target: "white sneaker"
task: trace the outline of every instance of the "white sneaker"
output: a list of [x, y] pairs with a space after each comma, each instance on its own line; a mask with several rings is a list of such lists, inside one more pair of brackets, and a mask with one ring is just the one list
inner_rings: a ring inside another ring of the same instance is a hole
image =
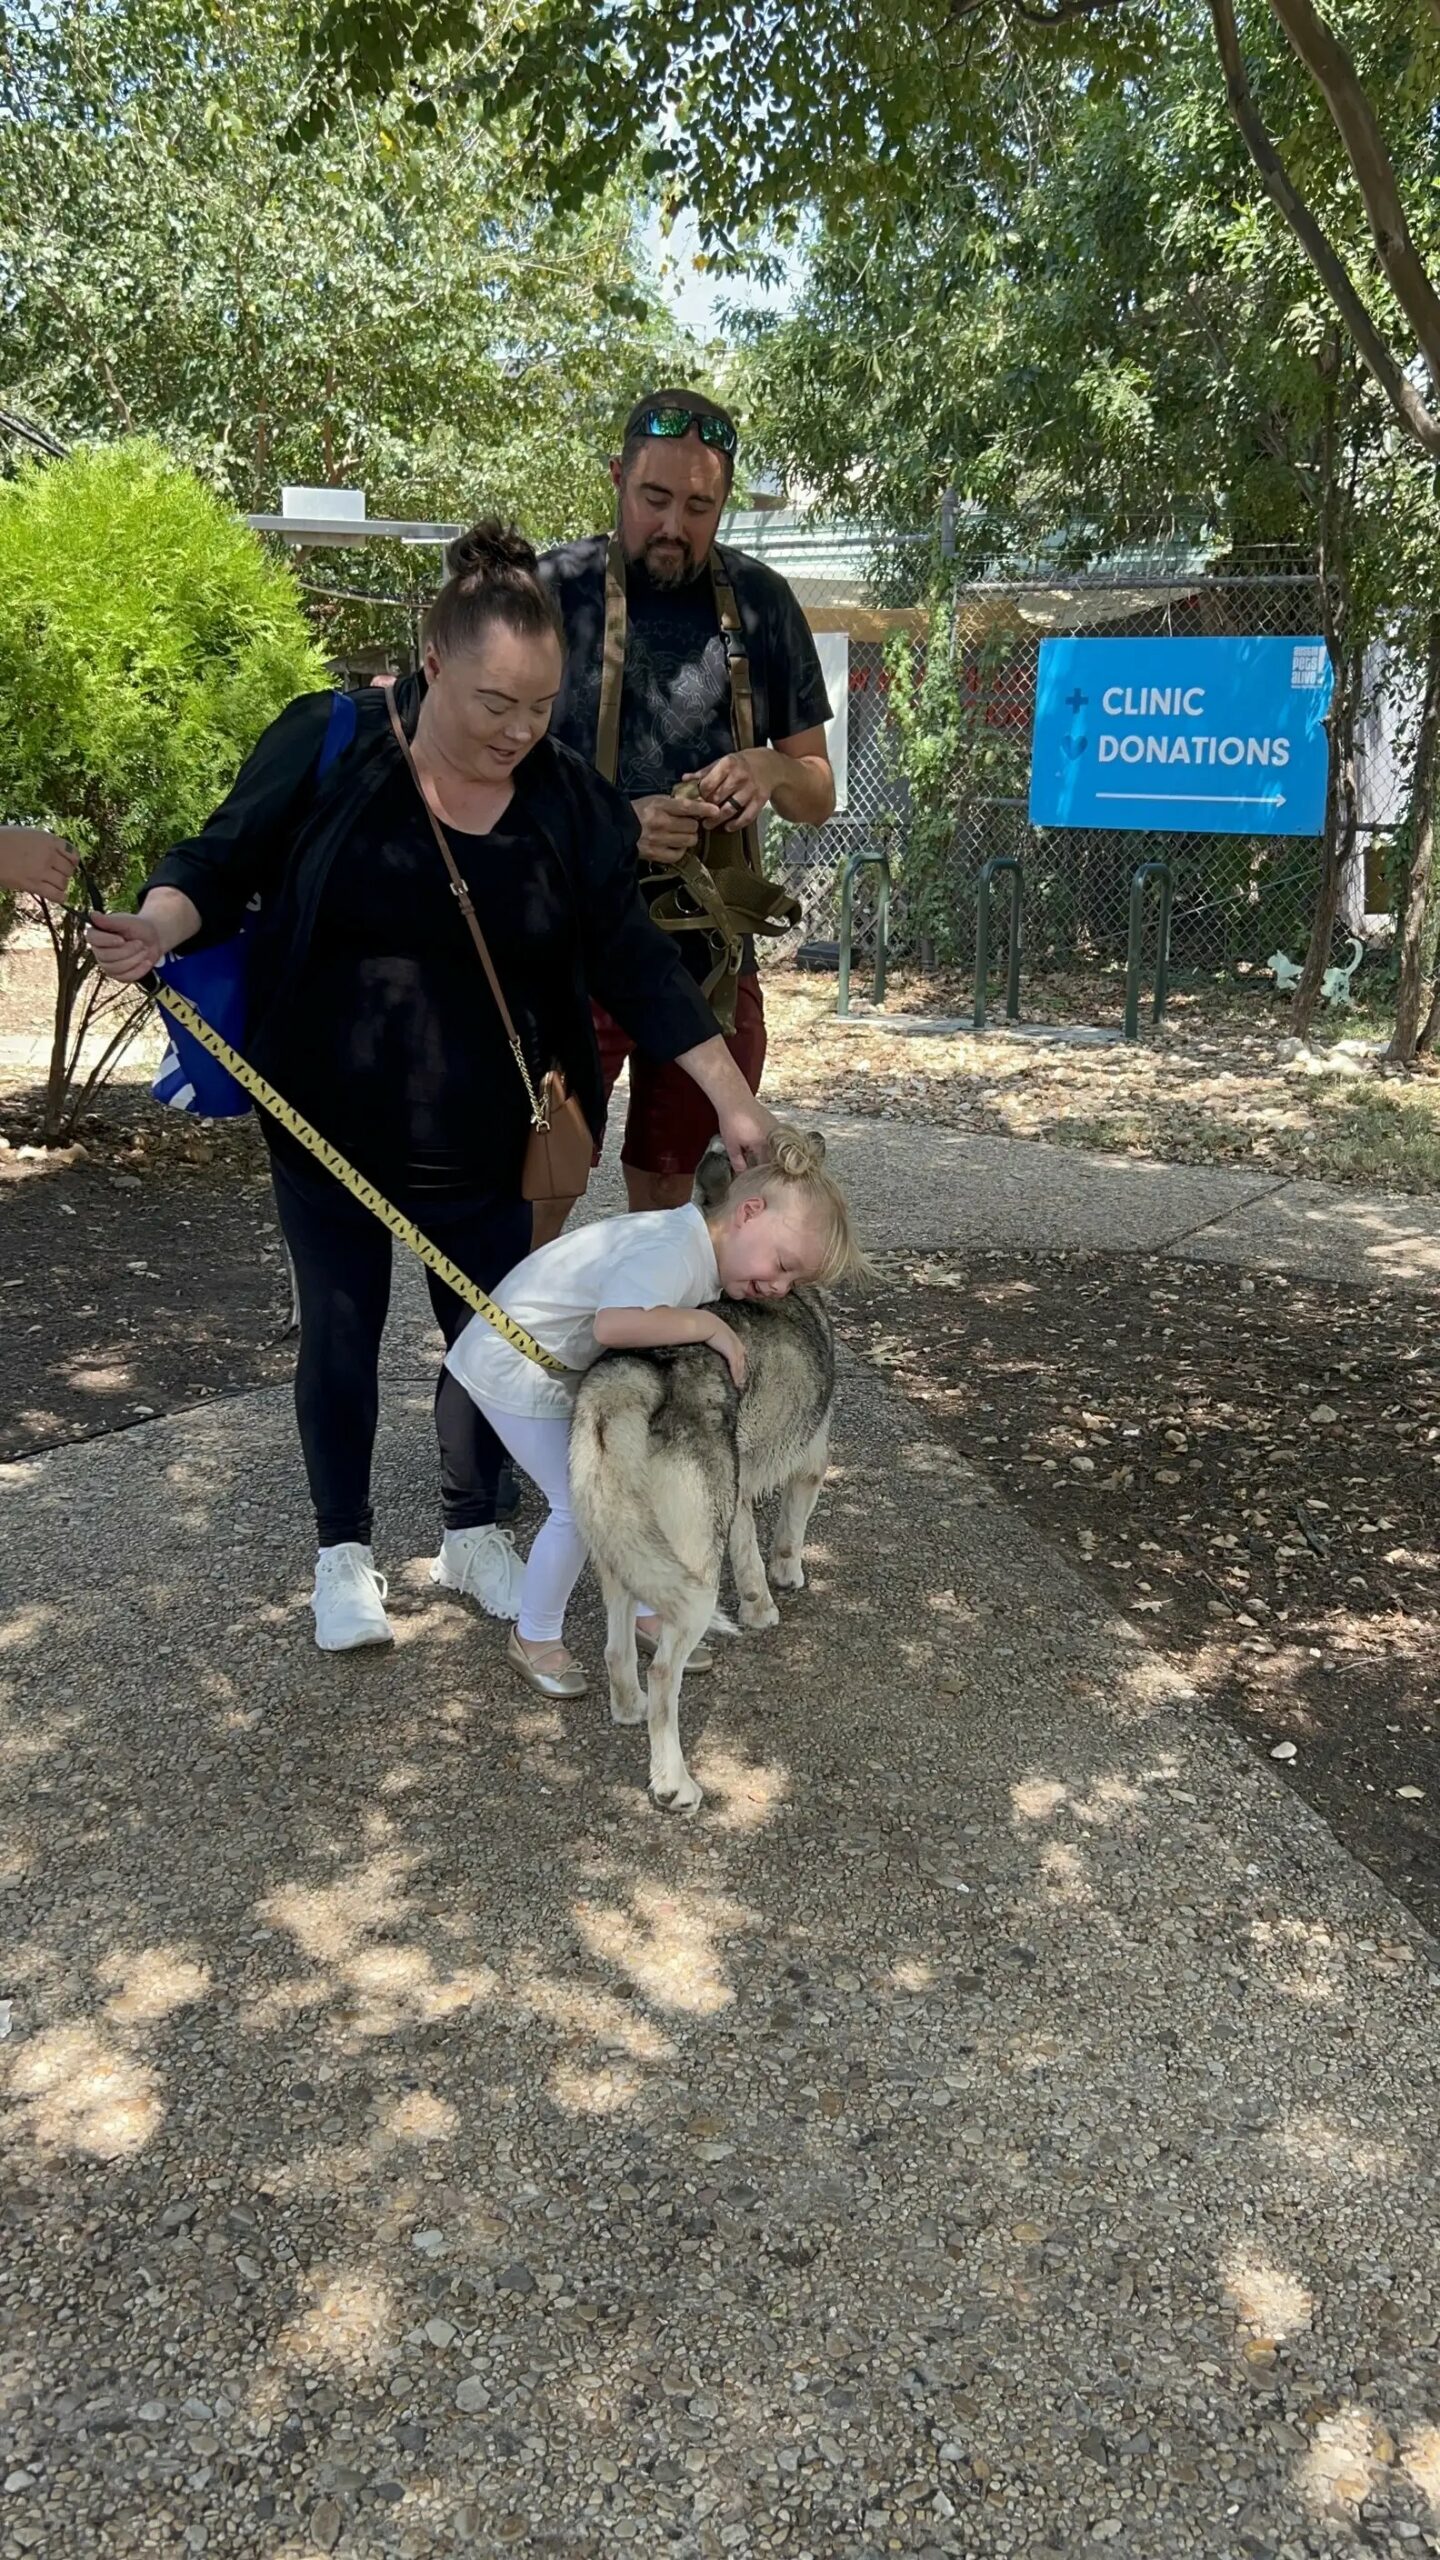
[[388, 1589], [387, 1580], [376, 1571], [371, 1548], [352, 1541], [319, 1550], [311, 1603], [315, 1615], [317, 1647], [334, 1652], [393, 1642], [393, 1633], [383, 1605]]
[[519, 1612], [523, 1564], [515, 1550], [509, 1531], [489, 1525], [444, 1533], [441, 1549], [430, 1569], [430, 1580], [440, 1586], [477, 1602], [487, 1613], [499, 1619], [514, 1620]]

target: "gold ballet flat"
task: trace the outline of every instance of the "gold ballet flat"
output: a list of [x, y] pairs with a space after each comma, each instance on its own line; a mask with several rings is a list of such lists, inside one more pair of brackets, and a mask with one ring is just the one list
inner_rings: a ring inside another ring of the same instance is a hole
[[[685, 1665], [685, 1672], [700, 1674], [710, 1671], [714, 1668], [715, 1657], [707, 1645], [701, 1642], [692, 1651]], [[657, 1652], [659, 1639], [637, 1625], [635, 1630], [637, 1649], [651, 1658]]]
[[560, 1672], [547, 1672], [534, 1662], [521, 1644], [517, 1634], [512, 1627], [507, 1646], [507, 1656], [510, 1664], [536, 1693], [550, 1699], [579, 1698], [587, 1693], [589, 1684], [585, 1671], [576, 1662]]

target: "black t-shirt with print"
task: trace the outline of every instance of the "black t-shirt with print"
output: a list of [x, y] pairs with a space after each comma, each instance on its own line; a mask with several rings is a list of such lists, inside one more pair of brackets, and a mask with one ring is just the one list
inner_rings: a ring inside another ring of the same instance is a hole
[[[682, 777], [734, 749], [729, 672], [707, 564], [684, 588], [661, 587], [636, 563], [627, 570], [627, 638], [617, 782], [630, 799], [671, 791]], [[813, 638], [788, 583], [764, 564], [724, 545], [718, 553], [731, 582], [748, 652], [757, 745], [767, 745], [823, 724], [832, 713]], [[538, 572], [558, 603], [567, 636], [566, 666], [549, 733], [594, 763], [596, 751], [605, 628], [605, 576], [608, 535], [562, 546], [542, 557]], [[704, 937], [680, 936], [680, 949], [694, 975], [704, 977], [710, 964]], [[662, 887], [666, 872], [642, 868], [642, 889]]]

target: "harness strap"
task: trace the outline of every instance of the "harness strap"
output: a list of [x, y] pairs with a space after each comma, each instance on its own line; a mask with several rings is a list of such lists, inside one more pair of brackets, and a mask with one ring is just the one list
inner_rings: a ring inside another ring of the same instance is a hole
[[[782, 931], [800, 919], [800, 901], [764, 877], [756, 826], [738, 830], [715, 829], [705, 837], [705, 853], [691, 852], [681, 863], [664, 866], [668, 882], [652, 894], [649, 905], [652, 921], [669, 933], [705, 931], [713, 964], [701, 987], [725, 1029], [733, 1025], [733, 995], [747, 934]], [[610, 782], [617, 782], [628, 623], [626, 564], [618, 532], [608, 543], [605, 570], [605, 617], [595, 759], [597, 770]], [[748, 651], [733, 585], [719, 550], [711, 548], [709, 568], [716, 613], [725, 648], [734, 746], [742, 753], [756, 745], [754, 699]], [[699, 797], [697, 785], [680, 783], [674, 797]]]
[[[618, 533], [608, 543], [605, 573], [605, 616], [595, 758], [596, 769], [611, 783], [618, 781], [619, 746], [628, 626], [628, 604], [625, 557]], [[733, 586], [717, 549], [712, 548], [709, 561], [710, 581], [726, 655], [733, 744], [742, 753], [756, 745], [753, 690], [747, 647]], [[724, 865], [726, 849], [738, 845], [749, 868], [761, 877], [758, 830], [753, 825], [741, 831], [715, 830], [708, 840], [711, 852]]]
[[[734, 590], [718, 550], [712, 548], [710, 559], [712, 588], [725, 647], [731, 702], [732, 733], [737, 750], [743, 752], [756, 746], [753, 693], [749, 657]], [[745, 861], [758, 876], [761, 872], [758, 830], [753, 824], [740, 832]]]
[[605, 612], [601, 691], [597, 725], [595, 764], [602, 777], [614, 784], [618, 778], [619, 740], [628, 618], [624, 554], [617, 534], [611, 538], [607, 551], [605, 578]]

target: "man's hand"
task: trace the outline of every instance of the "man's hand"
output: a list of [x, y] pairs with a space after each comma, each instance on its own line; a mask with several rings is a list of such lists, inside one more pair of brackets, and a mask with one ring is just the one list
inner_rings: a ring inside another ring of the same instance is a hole
[[718, 807], [703, 799], [680, 800], [669, 794], [658, 794], [637, 799], [632, 803], [640, 823], [639, 855], [643, 860], [673, 866], [696, 849], [700, 826], [721, 823]]
[[154, 971], [168, 947], [155, 920], [147, 914], [116, 913], [104, 914], [92, 911], [89, 918], [88, 940], [97, 965], [104, 974], [124, 983], [136, 983]]
[[43, 830], [14, 826], [0, 826], [0, 887], [32, 895], [56, 904], [64, 903], [77, 856], [61, 838]]
[[769, 802], [785, 760], [766, 748], [730, 752], [696, 773], [683, 778], [696, 783], [716, 814], [703, 819], [707, 828], [717, 827], [735, 833], [754, 822]]
[[770, 1133], [776, 1125], [775, 1115], [747, 1090], [743, 1101], [727, 1102], [718, 1112], [720, 1135], [729, 1155], [733, 1170], [739, 1174], [761, 1162], [765, 1155]]
[[730, 1325], [718, 1316], [713, 1319], [713, 1329], [707, 1337], [708, 1345], [726, 1360], [737, 1391], [743, 1390], [746, 1381], [747, 1357], [743, 1343]]

